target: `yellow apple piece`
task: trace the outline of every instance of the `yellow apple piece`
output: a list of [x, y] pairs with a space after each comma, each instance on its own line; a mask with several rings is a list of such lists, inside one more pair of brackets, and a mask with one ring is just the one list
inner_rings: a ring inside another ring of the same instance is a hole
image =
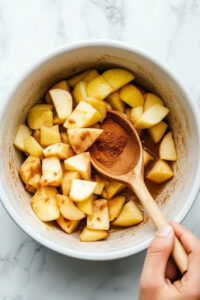
[[57, 115], [59, 119], [64, 121], [65, 120], [68, 118], [72, 111], [72, 107], [73, 101], [72, 103], [72, 98], [71, 94], [67, 91], [62, 89], [53, 89], [49, 91], [49, 93], [52, 99]]
[[154, 160], [154, 158], [151, 154], [150, 156], [150, 153], [143, 149], [143, 156], [144, 168], [150, 161]]
[[62, 193], [65, 195], [69, 195], [70, 190], [72, 181], [74, 179], [80, 179], [80, 174], [77, 172], [69, 171], [65, 171], [63, 176], [61, 185], [62, 189]]
[[107, 201], [108, 206], [109, 220], [110, 222], [117, 218], [119, 215], [125, 202], [126, 198], [125, 196], [121, 195], [122, 196], [118, 196], [111, 199]]
[[143, 129], [145, 128], [149, 128], [157, 124], [164, 119], [169, 112], [169, 110], [168, 108], [163, 106], [164, 105], [157, 104], [155, 104], [152, 106], [144, 112], [139, 120], [134, 124], [135, 128], [139, 128]]
[[102, 182], [98, 182], [97, 180], [96, 184], [97, 183], [96, 187], [94, 191], [94, 194], [98, 195], [102, 195], [101, 194], [104, 188], [105, 184]]
[[69, 141], [68, 135], [67, 132], [60, 132], [61, 142], [66, 144], [70, 144]]
[[57, 224], [67, 233], [69, 234], [75, 231], [75, 230], [79, 224], [80, 222], [80, 220], [71, 220], [65, 219], [61, 214], [60, 217], [57, 219], [56, 220]]
[[71, 153], [71, 146], [67, 144], [61, 143], [56, 143], [58, 144], [54, 144], [47, 147], [43, 150], [44, 156], [47, 157], [55, 156], [62, 160], [66, 159], [72, 156]]
[[87, 95], [90, 97], [92, 97], [103, 100], [105, 98], [111, 93], [112, 93], [113, 89], [110, 85], [102, 75], [100, 75], [94, 79], [87, 84]]
[[102, 199], [98, 200], [95, 200], [93, 203], [93, 213], [87, 217], [87, 226], [89, 229], [104, 230], [108, 230], [109, 228], [109, 218], [107, 200], [103, 199]]
[[89, 152], [85, 152], [80, 154], [79, 154], [69, 158], [64, 161], [65, 169], [71, 171], [75, 171], [79, 172], [82, 178], [86, 180], [90, 180], [91, 173], [91, 169], [90, 156]]
[[74, 152], [78, 154], [86, 151], [96, 140], [102, 133], [103, 131], [102, 129], [88, 128], [76, 128], [74, 129], [68, 129], [68, 133], [69, 141], [74, 151]]
[[106, 100], [107, 100], [110, 105], [111, 105], [112, 109], [116, 110], [120, 112], [124, 112], [125, 108], [125, 104], [124, 103], [120, 98], [119, 96], [119, 92], [117, 92], [119, 91], [115, 92], [109, 95]]
[[19, 169], [19, 174], [23, 182], [27, 185], [29, 184], [29, 180], [36, 174], [41, 174], [41, 166], [40, 159], [36, 157], [29, 156], [22, 164]]
[[60, 213], [59, 209], [57, 205], [56, 198], [57, 191], [56, 188], [52, 187], [40, 187], [35, 194], [31, 199], [31, 203], [33, 210], [37, 216], [41, 221], [52, 221], [58, 219], [60, 215]]
[[134, 123], [138, 122], [142, 115], [144, 110], [143, 111], [143, 106], [138, 106], [131, 109], [131, 116], [130, 118], [133, 124], [136, 124]]
[[37, 141], [33, 136], [28, 136], [30, 137], [27, 137], [24, 141], [25, 150], [29, 155], [37, 157], [41, 159], [43, 156], [43, 150], [39, 143]]
[[106, 102], [103, 101], [95, 98], [93, 97], [87, 97], [86, 99], [85, 97], [85, 102], [89, 103], [91, 105], [98, 111], [101, 116], [101, 117], [99, 121], [101, 122], [105, 119], [106, 115], [107, 107]]
[[40, 129], [35, 130], [33, 132], [33, 136], [37, 141], [40, 145]]
[[152, 93], [146, 93], [144, 96], [145, 101], [144, 106], [144, 111], [145, 111], [155, 104], [159, 104], [164, 106], [164, 103], [161, 98], [156, 95]]
[[111, 110], [112, 108], [110, 104], [106, 102], [105, 101], [106, 107], [107, 110]]
[[87, 96], [87, 92], [86, 88], [87, 84], [85, 81], [80, 81], [74, 88], [72, 94], [77, 104], [78, 103], [81, 101], [84, 101]]
[[60, 143], [61, 141], [61, 139], [59, 131], [59, 127], [60, 126], [56, 125], [52, 127], [47, 127], [43, 126], [41, 127], [40, 136], [40, 141], [41, 145], [46, 146], [52, 145], [53, 144]]
[[160, 142], [160, 141], [165, 133], [167, 129], [168, 125], [168, 124], [162, 121], [161, 122], [148, 129], [148, 133], [149, 133], [154, 143], [156, 143]]
[[83, 213], [87, 215], [91, 215], [93, 211], [93, 195], [92, 195], [85, 201], [81, 202], [77, 202], [77, 206]]
[[63, 173], [60, 161], [57, 157], [49, 157], [42, 160], [42, 175], [41, 184], [44, 186], [52, 185], [53, 186], [59, 186], [61, 185]]
[[67, 91], [70, 92], [70, 88], [66, 80], [63, 80], [59, 82], [52, 86], [50, 90], [46, 93], [45, 100], [48, 103], [52, 103], [52, 99], [49, 93], [51, 89], [62, 89]]
[[89, 71], [85, 76], [84, 74], [83, 80], [88, 83], [89, 82], [91, 81], [100, 75], [96, 69], [93, 69], [89, 70]]
[[77, 83], [84, 79], [84, 77], [92, 70], [90, 69], [88, 70], [87, 70], [78, 74], [78, 75], [73, 76], [72, 78], [68, 79], [68, 83], [71, 88], [74, 88]]
[[130, 106], [132, 107], [143, 106], [144, 102], [144, 98], [142, 93], [141, 92], [139, 88], [134, 85], [130, 84], [128, 84], [121, 89], [119, 93], [120, 99]]
[[78, 128], [89, 127], [94, 124], [100, 121], [101, 120], [101, 116], [99, 112], [91, 105], [90, 104], [85, 102], [86, 101], [81, 101], [76, 107], [75, 109], [66, 121], [63, 126], [68, 129], [71, 128]]
[[33, 175], [29, 180], [28, 184], [36, 189], [39, 189], [37, 188], [41, 187], [41, 180], [42, 176], [41, 173], [37, 173]]
[[138, 207], [133, 201], [134, 200], [130, 200], [124, 205], [119, 215], [112, 223], [113, 225], [117, 226], [126, 227], [135, 225], [140, 223], [143, 221], [143, 217], [142, 213]]
[[52, 114], [53, 105], [49, 104], [35, 104], [29, 111], [27, 117], [27, 121], [29, 128], [34, 129], [34, 130], [39, 129], [43, 126], [51, 127], [53, 124], [53, 112]]
[[80, 220], [84, 218], [85, 216], [85, 214], [74, 204], [72, 200], [70, 200], [68, 196], [64, 195], [57, 194], [56, 197], [57, 204], [63, 217], [70, 220]]
[[102, 75], [104, 78], [113, 89], [113, 91], [115, 91], [128, 83], [134, 79], [134, 75], [129, 71], [128, 71], [124, 69], [117, 68], [113, 69], [110, 69], [104, 72]]
[[104, 239], [106, 239], [108, 236], [108, 232], [104, 230], [98, 230], [90, 229], [86, 227], [85, 227], [81, 233], [80, 234], [80, 241], [85, 242], [91, 242], [98, 241]]
[[77, 179], [73, 179], [71, 185], [70, 193], [69, 195], [72, 200], [78, 202], [86, 201], [92, 195], [97, 184], [96, 183], [96, 182], [89, 181], [85, 180]]
[[26, 125], [22, 124], [18, 127], [17, 131], [14, 141], [14, 146], [18, 149], [25, 152], [26, 151], [24, 145], [24, 140], [30, 136], [31, 136], [31, 131]]
[[115, 181], [111, 181], [108, 186], [105, 187], [105, 188], [107, 195], [107, 199], [110, 199], [115, 195], [121, 191], [122, 191], [122, 190], [125, 186], [125, 185], [119, 182]]
[[126, 108], [125, 111], [126, 117], [127, 115], [128, 120], [131, 120], [131, 113], [132, 109], [130, 108]]
[[173, 172], [171, 168], [168, 163], [162, 160], [157, 160], [159, 161], [156, 161], [151, 170], [147, 173], [146, 178], [156, 183], [162, 183], [168, 180], [173, 177]]
[[170, 132], [166, 134], [160, 144], [159, 151], [159, 153], [160, 159], [172, 161], [176, 161], [177, 159], [177, 154], [173, 137], [172, 136], [172, 132]]

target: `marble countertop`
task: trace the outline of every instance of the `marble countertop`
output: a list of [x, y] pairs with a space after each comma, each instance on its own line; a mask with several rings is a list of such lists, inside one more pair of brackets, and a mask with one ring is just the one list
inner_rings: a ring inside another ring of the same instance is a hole
[[[121, 40], [145, 49], [164, 62], [177, 74], [191, 94], [193, 100], [200, 104], [200, 2], [196, 0], [139, 0], [75, 0], [71, 1], [59, 0], [0, 0], [0, 100], [2, 105], [9, 90], [26, 68], [47, 52], [62, 44], [83, 39], [104, 38]], [[145, 254], [144, 252], [125, 259], [107, 262], [91, 262], [78, 260], [62, 256], [47, 249], [38, 244], [25, 234], [13, 223], [0, 203], [0, 300], [52, 300], [56, 299], [91, 300], [125, 300], [137, 299], [139, 278]], [[200, 203], [200, 194], [195, 204], [183, 223], [200, 238], [200, 223], [199, 219]]]

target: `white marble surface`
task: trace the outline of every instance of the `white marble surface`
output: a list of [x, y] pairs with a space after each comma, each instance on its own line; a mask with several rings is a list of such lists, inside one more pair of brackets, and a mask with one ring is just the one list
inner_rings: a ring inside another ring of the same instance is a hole
[[[104, 0], [5, 0], [0, 0], [0, 100], [2, 106], [7, 93], [15, 81], [25, 69], [48, 51], [60, 45], [81, 39], [106, 38], [121, 40], [136, 45], [145, 49], [168, 64], [184, 83], [192, 95], [192, 99], [200, 104], [200, 1], [196, 0]], [[107, 262], [92, 262], [76, 260], [62, 256], [46, 249], [38, 244], [25, 234], [14, 224], [0, 203], [0, 300], [52, 300], [56, 299], [91, 300], [123, 300], [137, 299], [139, 278], [145, 252], [122, 260]], [[200, 203], [199, 196], [193, 208], [184, 222], [192, 231], [200, 237], [200, 223], [199, 219]]]

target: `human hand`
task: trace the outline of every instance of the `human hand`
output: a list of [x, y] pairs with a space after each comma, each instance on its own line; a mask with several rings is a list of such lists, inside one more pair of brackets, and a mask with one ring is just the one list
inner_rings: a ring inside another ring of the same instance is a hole
[[[191, 232], [181, 225], [172, 221], [171, 226], [167, 226], [157, 233], [156, 237], [151, 243], [148, 250], [143, 269], [140, 281], [140, 300], [200, 300], [200, 242]], [[169, 258], [172, 251], [174, 239], [174, 231], [179, 240], [180, 240], [188, 255], [188, 270], [181, 279], [177, 279], [178, 272], [173, 261]]]

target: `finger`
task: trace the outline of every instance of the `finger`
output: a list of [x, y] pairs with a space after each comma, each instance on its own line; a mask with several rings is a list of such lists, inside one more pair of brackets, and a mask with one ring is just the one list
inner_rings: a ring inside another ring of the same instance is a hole
[[180, 273], [172, 257], [170, 257], [167, 264], [165, 276], [167, 278], [171, 280], [169, 281], [173, 281], [172, 282], [176, 280], [180, 277]]
[[172, 251], [174, 239], [174, 235], [173, 230], [171, 226], [167, 225], [161, 230], [157, 233], [155, 238], [154, 239], [151, 243], [148, 249], [147, 254], [144, 265], [141, 278], [141, 282], [151, 285], [153, 281], [154, 283], [155, 284], [163, 284], [165, 281], [165, 274], [167, 263], [167, 262]]

